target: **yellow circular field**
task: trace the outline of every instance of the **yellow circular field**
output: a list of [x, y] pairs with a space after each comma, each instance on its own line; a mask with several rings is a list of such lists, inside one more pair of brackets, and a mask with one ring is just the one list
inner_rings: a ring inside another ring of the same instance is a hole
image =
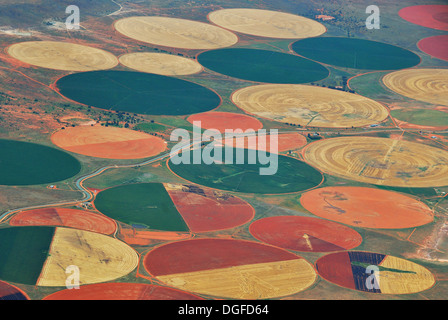
[[238, 107], [251, 114], [281, 122], [298, 124], [302, 126], [325, 127], [333, 127], [337, 128], [352, 127], [360, 127], [378, 123], [384, 120], [388, 117], [388, 112], [384, 106], [374, 100], [347, 92], [314, 86], [287, 84], [267, 84], [265, 85], [257, 85], [244, 88], [237, 91], [232, 95], [232, 100]]
[[401, 95], [417, 100], [429, 103], [448, 106], [448, 69], [409, 69], [407, 70], [402, 70], [390, 73], [383, 77], [383, 83], [391, 90]]
[[189, 49], [213, 49], [231, 46], [239, 41], [237, 36], [231, 32], [213, 25], [196, 21], [175, 18], [151, 16], [141, 16], [139, 17], [131, 17], [122, 19], [115, 22], [115, 27], [118, 32], [130, 38], [147, 43], [169, 47]]
[[197, 73], [203, 70], [202, 66], [195, 60], [170, 54], [156, 53], [132, 53], [121, 56], [119, 59], [120, 63], [127, 67], [138, 71], [170, 76], [173, 75], [188, 75]]
[[14, 58], [31, 65], [51, 69], [69, 71], [89, 71], [110, 69], [118, 65], [118, 59], [112, 54], [103, 50], [87, 46], [67, 42], [45, 41], [32, 41], [14, 44], [8, 48], [8, 54]]
[[313, 37], [318, 36], [326, 32], [326, 28], [320, 23], [304, 17], [288, 13], [274, 11], [255, 9], [224, 9], [213, 12], [209, 14], [209, 20], [217, 25], [233, 31], [251, 35], [274, 38], [295, 39]]
[[306, 147], [303, 152], [304, 159], [310, 164], [329, 174], [343, 178], [373, 184], [400, 187], [439, 187], [448, 185], [448, 152], [437, 148], [418, 143], [384, 138], [364, 137], [340, 137], [320, 141], [312, 143]]

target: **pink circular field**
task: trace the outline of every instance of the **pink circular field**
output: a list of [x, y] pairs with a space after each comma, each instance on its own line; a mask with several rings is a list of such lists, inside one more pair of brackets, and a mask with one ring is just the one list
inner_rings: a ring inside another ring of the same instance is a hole
[[448, 35], [441, 35], [425, 38], [418, 42], [418, 46], [420, 50], [436, 58], [443, 60], [448, 61]]
[[400, 17], [409, 22], [422, 26], [434, 29], [448, 31], [448, 5], [417, 5], [403, 8], [398, 13]]

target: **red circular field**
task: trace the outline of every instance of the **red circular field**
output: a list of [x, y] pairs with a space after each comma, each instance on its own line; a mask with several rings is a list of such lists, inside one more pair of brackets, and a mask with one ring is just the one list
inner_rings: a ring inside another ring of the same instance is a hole
[[207, 112], [193, 115], [187, 118], [188, 121], [193, 124], [194, 121], [201, 121], [201, 128], [210, 130], [214, 129], [222, 133], [224, 133], [226, 129], [231, 130], [241, 129], [241, 130], [245, 131], [249, 129], [252, 129], [256, 131], [262, 128], [263, 124], [257, 119], [247, 115], [233, 113], [223, 112]]
[[379, 189], [360, 187], [325, 187], [306, 192], [300, 199], [302, 206], [310, 212], [320, 217], [356, 227], [386, 229], [396, 229], [417, 227], [433, 221], [433, 213], [429, 207], [423, 203], [408, 196], [403, 195], [399, 193]]
[[443, 60], [448, 61], [448, 35], [441, 35], [425, 38], [418, 42], [418, 46], [420, 50], [436, 58]]
[[82, 230], [90, 231], [108, 235], [114, 233], [116, 229], [116, 223], [111, 219], [105, 216], [82, 210], [61, 208], [46, 208], [42, 209], [19, 212], [10, 220], [10, 226], [61, 226], [74, 228]]
[[448, 5], [417, 5], [403, 8], [398, 12], [399, 16], [405, 20], [418, 25], [439, 30], [448, 31]]
[[29, 298], [23, 291], [12, 285], [2, 281], [0, 281], [0, 301], [3, 300], [30, 300]]
[[354, 230], [346, 226], [331, 221], [315, 218], [296, 216], [276, 216], [261, 219], [251, 224], [249, 230], [254, 237], [263, 242], [283, 248], [297, 251], [310, 252], [323, 252], [340, 251], [352, 249], [358, 246], [362, 243], [362, 238], [360, 234]]
[[95, 284], [82, 286], [78, 289], [68, 289], [56, 292], [44, 298], [43, 300], [201, 300], [203, 299], [192, 294], [169, 288], [149, 284], [127, 283], [102, 283], [100, 284]]

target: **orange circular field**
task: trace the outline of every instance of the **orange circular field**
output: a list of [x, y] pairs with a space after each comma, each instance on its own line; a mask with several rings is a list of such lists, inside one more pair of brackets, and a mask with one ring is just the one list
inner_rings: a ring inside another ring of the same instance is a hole
[[378, 189], [359, 187], [324, 187], [307, 192], [303, 194], [300, 200], [302, 206], [310, 212], [320, 217], [356, 227], [384, 229], [398, 229], [415, 227], [427, 224], [433, 221], [433, 213], [430, 208], [423, 203], [410, 197], [394, 192]]
[[167, 146], [166, 142], [162, 139], [158, 137], [128, 129], [113, 127], [93, 126], [80, 126], [76, 127], [67, 127], [66, 129], [58, 131], [52, 135], [51, 139], [54, 144], [63, 149], [75, 153], [93, 157], [112, 159], [138, 159], [151, 157], [157, 155], [166, 150]]
[[241, 130], [245, 131], [249, 129], [252, 129], [256, 131], [262, 128], [263, 124], [257, 119], [250, 116], [241, 114], [224, 112], [209, 112], [192, 115], [187, 120], [191, 123], [197, 121], [201, 121], [201, 128], [213, 130], [214, 129], [222, 133], [224, 133], [226, 129], [231, 130], [241, 129]]

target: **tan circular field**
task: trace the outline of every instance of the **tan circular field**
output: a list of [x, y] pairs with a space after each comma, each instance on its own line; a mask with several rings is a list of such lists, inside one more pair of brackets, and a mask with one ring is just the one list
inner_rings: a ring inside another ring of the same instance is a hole
[[8, 54], [14, 58], [26, 63], [43, 68], [68, 71], [80, 71], [78, 72], [111, 69], [118, 65], [118, 59], [112, 54], [103, 50], [87, 46], [72, 43], [51, 41], [31, 41], [14, 44], [8, 48]]
[[213, 49], [231, 46], [238, 42], [238, 37], [230, 31], [205, 23], [183, 19], [165, 17], [149, 16], [141, 16], [139, 17], [131, 17], [122, 19], [115, 22], [115, 27], [118, 32], [128, 37], [142, 42], [169, 47], [189, 49]]
[[320, 23], [304, 17], [288, 13], [267, 10], [253, 9], [225, 9], [211, 12], [208, 17], [210, 21], [217, 25], [236, 32], [263, 37], [291, 39], [314, 37], [318, 36], [326, 32], [326, 28]]
[[195, 60], [170, 54], [156, 53], [132, 53], [121, 56], [119, 59], [120, 63], [127, 67], [138, 71], [170, 76], [183, 75], [188, 75], [198, 73], [203, 70], [202, 66]]
[[297, 124], [302, 126], [342, 128], [347, 127], [360, 127], [378, 123], [388, 118], [388, 111], [383, 105], [371, 99], [347, 92], [314, 86], [287, 84], [267, 84], [247, 87], [236, 91], [232, 96], [232, 100], [238, 107], [251, 114], [281, 122]]
[[392, 72], [383, 77], [383, 83], [391, 90], [401, 95], [417, 100], [429, 103], [448, 106], [448, 69], [409, 69]]
[[373, 184], [400, 187], [439, 187], [448, 185], [448, 152], [444, 150], [418, 143], [384, 138], [364, 137], [340, 137], [338, 138], [327, 139], [312, 143], [304, 148], [303, 153], [305, 161], [325, 172], [343, 178]]
[[166, 150], [167, 146], [166, 142], [162, 139], [158, 137], [144, 133], [128, 129], [114, 127], [92, 126], [79, 126], [77, 127], [67, 127], [66, 129], [58, 131], [52, 135], [51, 139], [54, 144], [63, 149], [72, 152], [88, 156], [101, 158], [114, 159], [140, 159], [154, 156]]

